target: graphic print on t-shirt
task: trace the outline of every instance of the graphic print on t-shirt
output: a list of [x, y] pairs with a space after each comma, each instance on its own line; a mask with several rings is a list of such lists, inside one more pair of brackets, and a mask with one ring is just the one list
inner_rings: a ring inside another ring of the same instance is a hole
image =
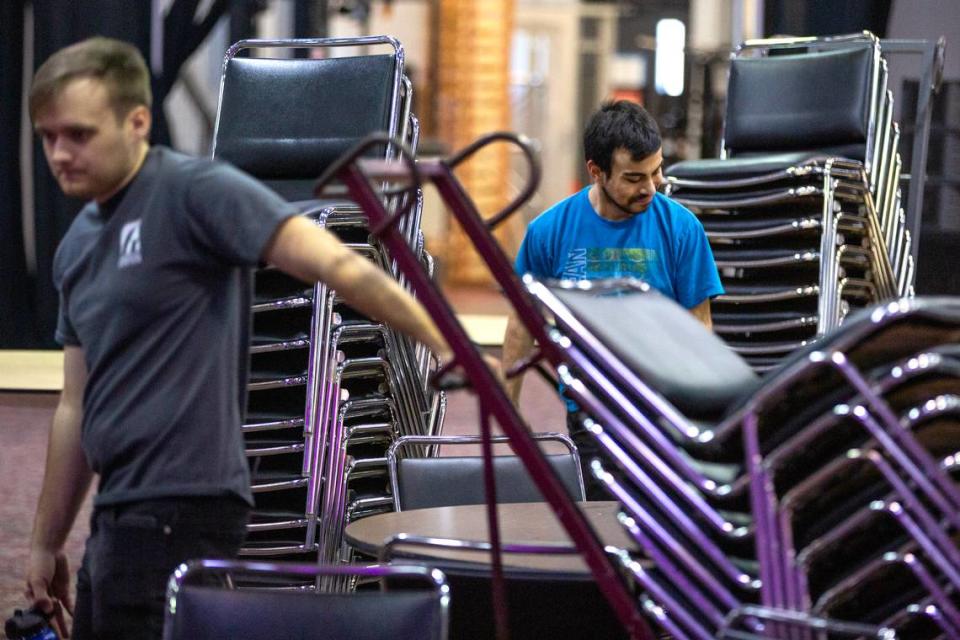
[[141, 239], [140, 236], [141, 220], [137, 219], [123, 225], [120, 234], [120, 249], [118, 263], [118, 268], [123, 268], [142, 263]]
[[657, 260], [657, 250], [642, 248], [577, 248], [569, 251], [562, 273], [562, 278], [575, 280], [628, 277], [643, 279]]

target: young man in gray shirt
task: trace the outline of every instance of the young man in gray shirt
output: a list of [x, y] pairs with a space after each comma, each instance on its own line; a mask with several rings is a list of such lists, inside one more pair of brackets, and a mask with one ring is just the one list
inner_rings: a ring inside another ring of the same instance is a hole
[[61, 296], [57, 338], [64, 346], [64, 387], [51, 427], [44, 482], [38, 506], [26, 579], [28, 600], [53, 616], [62, 637], [67, 631], [60, 604], [71, 610], [69, 570], [62, 547], [95, 473], [100, 479], [83, 566], [79, 570], [73, 631], [76, 638], [160, 638], [163, 620], [163, 595], [167, 577], [177, 564], [193, 557], [233, 556], [241, 544], [252, 499], [240, 428], [245, 395], [250, 299], [249, 269], [263, 260], [307, 282], [323, 281], [358, 310], [412, 336], [446, 359], [448, 347], [424, 309], [388, 276], [247, 175], [227, 165], [150, 146], [150, 77], [140, 53], [127, 43], [95, 37], [57, 52], [37, 70], [30, 94], [30, 113], [53, 175], [67, 195], [91, 200], [73, 222], [55, 256], [54, 279]]

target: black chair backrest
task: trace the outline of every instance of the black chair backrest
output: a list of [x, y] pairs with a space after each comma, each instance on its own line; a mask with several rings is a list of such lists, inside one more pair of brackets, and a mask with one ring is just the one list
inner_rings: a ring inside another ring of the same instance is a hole
[[[483, 504], [486, 500], [485, 487], [483, 479], [483, 457], [444, 457], [406, 458], [397, 460], [397, 473], [399, 506], [403, 510], [448, 506]], [[540, 502], [544, 499], [522, 462], [517, 456], [494, 456], [494, 465], [498, 503]], [[560, 477], [569, 494], [576, 500], [583, 499], [578, 470], [578, 460], [571, 454], [554, 454], [547, 456], [548, 461]]]
[[429, 591], [395, 591], [315, 594], [306, 592], [235, 590], [195, 585], [183, 585], [176, 597], [176, 612], [165, 629], [164, 640], [274, 640], [280, 638], [316, 639], [341, 638], [362, 638], [366, 640], [400, 640], [439, 639], [443, 637], [441, 613], [437, 595]]
[[874, 48], [867, 43], [836, 50], [755, 58], [739, 57], [731, 61], [724, 138], [724, 146], [729, 156], [761, 152], [767, 153], [806, 150], [816, 150], [860, 160], [864, 158], [869, 134]]
[[389, 131], [396, 83], [396, 58], [392, 55], [365, 56], [322, 59], [279, 59], [234, 57], [228, 60], [225, 66], [215, 142], [215, 157], [228, 161], [258, 178], [265, 180], [313, 180], [334, 161], [371, 132]]

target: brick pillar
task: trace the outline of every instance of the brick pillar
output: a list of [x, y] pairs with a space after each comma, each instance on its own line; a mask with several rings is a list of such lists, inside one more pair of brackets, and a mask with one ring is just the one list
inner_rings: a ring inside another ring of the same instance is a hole
[[[515, 0], [440, 0], [438, 4], [436, 72], [437, 86], [436, 114], [437, 134], [453, 150], [459, 150], [483, 134], [510, 128], [509, 80], [509, 60]], [[500, 143], [475, 155], [457, 170], [457, 175], [483, 215], [489, 216], [502, 208], [510, 198], [509, 177], [510, 151], [506, 145]], [[492, 282], [486, 268], [459, 227], [453, 222], [442, 253], [445, 259], [446, 282], [454, 284], [486, 284]], [[514, 252], [523, 233], [519, 215], [498, 229], [497, 237], [511, 256]]]

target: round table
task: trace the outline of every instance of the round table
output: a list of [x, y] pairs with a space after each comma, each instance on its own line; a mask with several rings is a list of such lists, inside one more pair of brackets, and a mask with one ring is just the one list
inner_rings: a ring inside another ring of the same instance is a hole
[[[377, 556], [387, 540], [400, 533], [418, 536], [488, 542], [486, 505], [466, 505], [413, 510], [380, 514], [358, 520], [346, 526], [345, 537], [349, 544], [362, 553]], [[501, 542], [573, 546], [572, 542], [547, 503], [499, 504], [498, 509]], [[590, 579], [589, 570], [579, 555], [503, 553], [502, 558], [504, 567], [512, 571], [542, 571], [584, 579]], [[637, 547], [616, 519], [619, 503], [610, 502], [581, 502], [577, 504], [604, 544], [632, 550]], [[484, 552], [413, 546], [399, 549], [404, 557], [414, 556], [488, 567], [490, 555]]]

